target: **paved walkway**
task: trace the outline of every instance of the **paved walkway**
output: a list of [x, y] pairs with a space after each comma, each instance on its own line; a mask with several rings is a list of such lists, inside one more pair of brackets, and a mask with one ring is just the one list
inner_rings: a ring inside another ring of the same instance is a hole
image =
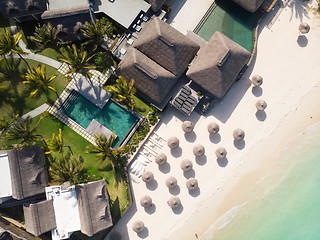
[[47, 111], [47, 110], [49, 107], [49, 105], [45, 103], [46, 104], [44, 104], [29, 112], [25, 114], [17, 120], [19, 121], [23, 120], [27, 118], [27, 116], [31, 116], [29, 117], [33, 118], [46, 111]]

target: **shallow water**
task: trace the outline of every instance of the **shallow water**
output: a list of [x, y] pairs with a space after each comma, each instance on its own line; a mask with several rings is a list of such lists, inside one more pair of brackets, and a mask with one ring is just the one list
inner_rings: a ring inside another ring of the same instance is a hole
[[[276, 167], [283, 170], [274, 172], [259, 182], [246, 203], [231, 210], [215, 223], [211, 227], [202, 239], [209, 240], [215, 239], [224, 240], [242, 239], [251, 240], [313, 240], [320, 239], [320, 190], [319, 186], [320, 180], [320, 123], [310, 128], [303, 134], [299, 135], [277, 159]], [[277, 184], [271, 186], [275, 181]]]

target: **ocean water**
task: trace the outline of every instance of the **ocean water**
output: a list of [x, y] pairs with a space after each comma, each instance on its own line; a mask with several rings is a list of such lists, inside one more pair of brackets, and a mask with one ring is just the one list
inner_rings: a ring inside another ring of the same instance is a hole
[[287, 148], [276, 159], [276, 163], [275, 167], [279, 169], [262, 179], [253, 190], [247, 202], [232, 209], [211, 226], [202, 239], [207, 240], [277, 240], [320, 240], [320, 122], [309, 129], [289, 143]]

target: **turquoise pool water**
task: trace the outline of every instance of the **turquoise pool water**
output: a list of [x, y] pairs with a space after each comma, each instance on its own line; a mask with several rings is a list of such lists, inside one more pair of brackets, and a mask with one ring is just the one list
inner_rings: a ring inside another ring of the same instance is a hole
[[115, 132], [118, 137], [114, 143], [114, 147], [119, 145], [136, 122], [138, 118], [111, 100], [101, 109], [96, 106], [84, 97], [78, 93], [73, 91], [63, 105], [61, 109], [64, 113], [66, 115], [72, 119], [84, 128], [87, 128], [90, 123], [94, 119], [106, 127], [110, 130]]
[[258, 11], [254, 13], [249, 12], [245, 10], [236, 4], [231, 1], [225, 0], [216, 0], [214, 4], [208, 11], [198, 25], [194, 31], [198, 35], [207, 41], [210, 39], [214, 32], [219, 31], [221, 32], [240, 45], [246, 49], [251, 53], [253, 49], [254, 39], [254, 29], [258, 21], [261, 17], [262, 13]]

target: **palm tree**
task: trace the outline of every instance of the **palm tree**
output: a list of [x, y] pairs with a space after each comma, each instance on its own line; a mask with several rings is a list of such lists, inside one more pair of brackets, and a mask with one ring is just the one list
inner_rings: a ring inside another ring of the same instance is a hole
[[22, 56], [22, 54], [27, 54], [29, 53], [25, 52], [20, 48], [19, 43], [20, 40], [22, 36], [23, 35], [19, 32], [15, 35], [14, 35], [6, 29], [5, 28], [5, 33], [0, 35], [0, 56], [2, 56], [6, 61], [6, 55], [10, 55], [17, 54], [27, 65], [29, 69], [30, 67], [28, 63]]
[[34, 127], [30, 126], [32, 125], [32, 118], [28, 115], [27, 118], [21, 121], [15, 122], [17, 123], [12, 124], [12, 126], [8, 128], [4, 136], [6, 141], [19, 141], [19, 144], [23, 145], [27, 145], [35, 140], [38, 140], [40, 137], [40, 135], [35, 134], [36, 129], [42, 119], [42, 116]]
[[49, 172], [52, 179], [55, 183], [60, 184], [67, 181], [70, 181], [71, 185], [75, 184], [77, 180], [77, 175], [83, 171], [84, 169], [84, 162], [81, 156], [80, 155], [76, 158], [73, 154], [69, 154], [65, 155], [61, 154], [59, 158], [54, 160], [55, 161], [50, 162]]
[[112, 36], [113, 32], [113, 28], [111, 22], [107, 21], [101, 20], [96, 19], [95, 21], [87, 22], [86, 21], [85, 28], [86, 29], [81, 29], [82, 32], [84, 36], [88, 38], [87, 42], [85, 44], [89, 45], [91, 43], [94, 47], [94, 51], [96, 50], [98, 46], [100, 46], [105, 43], [104, 39], [104, 35], [111, 36]]
[[53, 27], [50, 23], [42, 25], [39, 24], [35, 29], [34, 35], [29, 37], [31, 41], [32, 41], [42, 49], [47, 48], [45, 47], [53, 48], [58, 50], [58, 48], [57, 47], [62, 44], [63, 44], [56, 36], [57, 31], [55, 27]]
[[81, 74], [87, 79], [90, 84], [92, 84], [90, 79], [89, 70], [96, 68], [94, 67], [96, 66], [89, 64], [90, 59], [95, 55], [88, 56], [88, 55], [87, 51], [85, 51], [83, 46], [82, 45], [80, 49], [75, 46], [75, 44], [72, 44], [72, 46], [67, 46], [66, 48], [66, 52], [67, 56], [62, 56], [64, 57], [59, 58], [59, 61], [66, 63], [69, 67], [69, 71], [66, 73], [71, 74], [79, 73]]
[[23, 81], [24, 84], [29, 85], [30, 85], [32, 90], [34, 90], [30, 93], [30, 97], [38, 97], [40, 96], [42, 92], [55, 91], [53, 92], [57, 93], [57, 90], [53, 87], [49, 85], [51, 81], [53, 81], [56, 77], [56, 75], [49, 77], [46, 76], [46, 69], [45, 65], [40, 65], [35, 69], [28, 69], [27, 73], [25, 75], [26, 81]]
[[113, 169], [114, 171], [117, 165], [118, 165], [117, 160], [121, 151], [121, 149], [120, 148], [116, 149], [112, 149], [112, 146], [116, 138], [116, 136], [114, 131], [109, 139], [103, 134], [99, 135], [95, 134], [95, 140], [96, 146], [92, 145], [86, 147], [86, 149], [85, 153], [94, 153], [96, 154], [95, 159], [99, 161], [101, 163], [107, 159], [107, 157], [110, 161]]
[[134, 80], [132, 80], [129, 82], [121, 76], [118, 76], [120, 77], [116, 80], [116, 84], [114, 85], [108, 86], [107, 90], [111, 93], [112, 93], [115, 100], [123, 103], [132, 109], [134, 109], [135, 103], [133, 98], [134, 94], [135, 96], [136, 90], [133, 85], [134, 85]]
[[73, 154], [73, 153], [70, 146], [64, 144], [64, 139], [62, 135], [62, 131], [63, 130], [59, 129], [59, 132], [57, 136], [53, 133], [52, 139], [47, 141], [47, 145], [50, 151], [48, 152], [47, 153], [47, 154], [51, 154], [53, 152], [58, 152], [62, 154], [63, 154], [63, 147], [68, 147], [70, 151], [71, 154]]

